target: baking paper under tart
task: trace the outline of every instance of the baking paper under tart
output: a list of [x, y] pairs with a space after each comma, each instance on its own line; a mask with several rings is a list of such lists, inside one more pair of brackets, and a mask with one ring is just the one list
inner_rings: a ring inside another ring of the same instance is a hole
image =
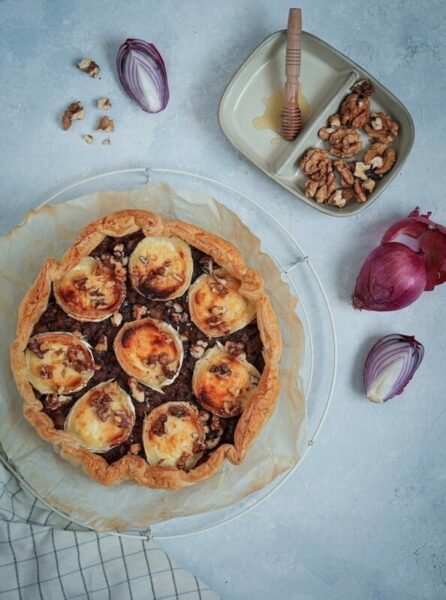
[[182, 365], [184, 353], [182, 344], [178, 333], [166, 322], [150, 317], [125, 323], [116, 336], [114, 343], [114, 349], [117, 360], [124, 371], [141, 383], [159, 392], [164, 387], [171, 384], [177, 377]]

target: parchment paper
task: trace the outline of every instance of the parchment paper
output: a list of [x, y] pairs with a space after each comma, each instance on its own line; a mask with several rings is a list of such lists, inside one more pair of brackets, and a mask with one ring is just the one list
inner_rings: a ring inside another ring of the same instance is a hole
[[[233, 212], [206, 194], [174, 189], [163, 183], [132, 192], [103, 192], [82, 197], [61, 205], [47, 205], [36, 211], [30, 211], [24, 223], [0, 240], [0, 319], [2, 334], [0, 348], [0, 441], [8, 457], [31, 486], [48, 502], [71, 517], [101, 531], [121, 531], [136, 527], [141, 528], [166, 519], [191, 515], [229, 506], [272, 481], [275, 477], [298, 462], [306, 446], [304, 393], [298, 374], [302, 359], [304, 342], [302, 325], [295, 313], [295, 300], [271, 258], [260, 251], [260, 242]], [[264, 277], [267, 290], [279, 318], [284, 344], [281, 366], [281, 395], [275, 412], [241, 465], [234, 466], [227, 462], [220, 473], [207, 481], [176, 491], [153, 490], [128, 482], [108, 488], [92, 481], [80, 470], [61, 459], [53, 450], [50, 444], [40, 439], [22, 415], [22, 400], [17, 391], [10, 369], [9, 346], [15, 335], [18, 305], [38, 273], [44, 259], [50, 256], [60, 257], [83, 226], [101, 216], [123, 208], [139, 208], [158, 211], [165, 218], [188, 221], [211, 231], [229, 240], [240, 249], [248, 263], [258, 269]]]

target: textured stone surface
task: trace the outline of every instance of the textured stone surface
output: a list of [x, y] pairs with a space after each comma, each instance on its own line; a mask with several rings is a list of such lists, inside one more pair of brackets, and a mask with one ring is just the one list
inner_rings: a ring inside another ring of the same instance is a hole
[[[339, 370], [333, 405], [318, 441], [300, 468], [277, 493], [246, 516], [214, 531], [163, 544], [167, 550], [207, 581], [227, 600], [314, 599], [429, 599], [445, 597], [446, 482], [445, 313], [446, 286], [423, 296], [415, 305], [395, 314], [354, 313], [348, 302], [357, 271], [388, 222], [419, 205], [446, 224], [444, 200], [444, 166], [446, 5], [442, 1], [310, 2], [303, 2], [305, 27], [365, 66], [406, 104], [416, 123], [415, 147], [397, 179], [364, 215], [341, 220], [319, 214], [282, 190], [237, 153], [221, 133], [216, 116], [218, 100], [234, 70], [267, 35], [285, 26], [288, 3], [283, 1], [180, 2], [8, 0], [0, 3], [0, 188], [1, 234], [20, 221], [28, 209], [75, 180], [109, 170], [144, 165], [173, 167], [210, 175], [234, 185], [267, 207], [299, 238], [322, 278], [333, 306], [339, 339]], [[425, 361], [404, 396], [379, 407], [367, 402], [362, 394], [360, 373], [366, 350], [374, 339], [389, 332], [415, 334], [426, 346]], [[128, 35], [154, 41], [166, 59], [172, 95], [167, 111], [150, 117], [131, 104], [117, 86], [113, 65], [117, 46]], [[97, 124], [96, 99], [109, 95], [116, 127], [111, 146], [100, 145], [101, 135], [90, 146], [81, 138]], [[88, 116], [65, 134], [59, 127], [59, 117], [68, 102], [83, 98]], [[92, 56], [103, 68], [101, 80], [93, 80], [72, 67], [83, 56]]]

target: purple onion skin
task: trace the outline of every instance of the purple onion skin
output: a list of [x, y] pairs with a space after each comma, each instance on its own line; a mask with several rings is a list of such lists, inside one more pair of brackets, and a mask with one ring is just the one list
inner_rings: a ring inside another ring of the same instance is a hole
[[[120, 81], [123, 88], [127, 95], [139, 105], [144, 111], [152, 114], [160, 112], [166, 108], [170, 96], [166, 69], [164, 61], [161, 55], [154, 44], [138, 39], [128, 38], [119, 48], [116, 60], [116, 65]], [[142, 56], [150, 67], [152, 78], [158, 90], [161, 104], [161, 107], [157, 110], [153, 110], [146, 105], [144, 97], [135, 78], [135, 69], [133, 68], [130, 73], [126, 63], [132, 51]]]
[[[401, 334], [390, 334], [378, 340], [369, 352], [365, 363], [363, 376], [364, 386], [368, 399], [374, 402], [385, 402], [397, 395], [401, 394], [412, 378], [422, 361], [424, 354], [424, 346], [413, 337]], [[397, 377], [392, 370], [392, 366], [396, 367], [396, 361], [403, 361]], [[382, 393], [386, 372], [388, 377], [386, 393]]]
[[427, 277], [425, 264], [422, 255], [415, 252], [405, 245], [398, 242], [389, 242], [379, 246], [368, 256], [361, 269], [357, 279], [352, 301], [354, 308], [376, 311], [392, 311], [401, 309], [413, 303], [422, 293], [426, 286]]

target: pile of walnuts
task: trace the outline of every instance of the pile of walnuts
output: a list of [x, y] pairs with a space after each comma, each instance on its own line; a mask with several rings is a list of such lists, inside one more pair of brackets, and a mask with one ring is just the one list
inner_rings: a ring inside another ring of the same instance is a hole
[[[321, 128], [318, 133], [319, 137], [330, 145], [330, 150], [311, 148], [306, 151], [300, 162], [300, 167], [308, 177], [305, 186], [305, 195], [316, 200], [320, 204], [324, 203], [342, 208], [353, 199], [360, 203], [366, 202], [368, 196], [374, 189], [377, 181], [395, 165], [396, 153], [389, 145], [398, 134], [399, 126], [388, 114], [371, 112], [370, 97], [374, 88], [368, 79], [356, 83], [352, 88], [352, 92], [343, 100], [339, 113], [329, 116], [328, 126]], [[362, 160], [345, 160], [357, 157], [363, 146], [359, 131], [361, 128], [372, 141], [364, 154]]]

